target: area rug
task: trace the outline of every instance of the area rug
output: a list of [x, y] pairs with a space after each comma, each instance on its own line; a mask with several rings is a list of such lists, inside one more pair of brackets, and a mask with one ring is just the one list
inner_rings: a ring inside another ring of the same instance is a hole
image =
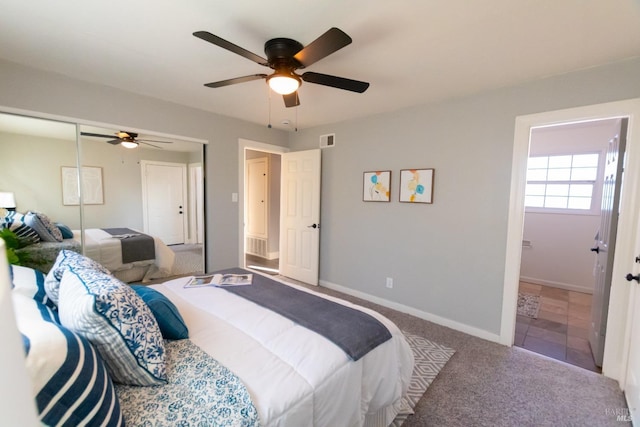
[[401, 410], [394, 420], [391, 425], [395, 427], [401, 426], [408, 416], [414, 413], [413, 409], [419, 400], [444, 366], [455, 352], [454, 350], [428, 340], [423, 337], [403, 331], [409, 345], [413, 351], [415, 362], [414, 368], [407, 393], [402, 399], [401, 406]]
[[518, 295], [517, 310], [517, 314], [523, 316], [535, 319], [537, 319], [539, 310], [540, 300], [540, 296], [536, 295], [519, 292]]

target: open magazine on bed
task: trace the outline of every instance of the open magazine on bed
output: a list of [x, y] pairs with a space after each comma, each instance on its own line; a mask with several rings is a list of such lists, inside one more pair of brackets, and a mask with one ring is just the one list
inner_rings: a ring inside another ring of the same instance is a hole
[[253, 274], [210, 274], [208, 275], [204, 275], [192, 276], [190, 280], [183, 286], [186, 288], [194, 288], [210, 286], [221, 287], [249, 285], [252, 285]]

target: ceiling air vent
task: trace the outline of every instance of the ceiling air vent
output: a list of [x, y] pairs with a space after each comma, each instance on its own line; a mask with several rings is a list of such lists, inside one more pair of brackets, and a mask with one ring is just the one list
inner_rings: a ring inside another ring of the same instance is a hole
[[327, 134], [325, 135], [321, 135], [320, 138], [320, 148], [327, 148], [335, 146], [335, 134]]

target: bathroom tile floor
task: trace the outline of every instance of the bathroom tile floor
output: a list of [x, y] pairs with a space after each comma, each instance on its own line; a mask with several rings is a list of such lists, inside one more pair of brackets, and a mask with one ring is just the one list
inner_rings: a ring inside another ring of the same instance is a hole
[[519, 292], [540, 295], [540, 308], [537, 320], [523, 316], [517, 315], [515, 338], [515, 345], [552, 358], [596, 372], [600, 373], [601, 369], [595, 365], [588, 339], [588, 330], [591, 312], [591, 295], [583, 293], [523, 282], [519, 284]]

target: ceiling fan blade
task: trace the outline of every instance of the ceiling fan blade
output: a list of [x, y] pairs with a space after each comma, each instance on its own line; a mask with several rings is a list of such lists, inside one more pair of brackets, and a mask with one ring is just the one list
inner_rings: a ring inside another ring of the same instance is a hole
[[107, 141], [105, 142], [115, 145], [117, 145], [123, 142], [122, 141], [121, 139], [112, 139], [114, 140]]
[[249, 51], [230, 42], [210, 33], [206, 31], [198, 31], [193, 33], [194, 36], [206, 41], [244, 57], [252, 61], [264, 66], [268, 66], [268, 61], [264, 58]]
[[172, 141], [164, 141], [148, 139], [145, 138], [141, 139], [137, 139], [136, 137], [135, 141], [137, 142], [141, 142], [145, 143], [148, 142], [161, 143], [170, 144], [174, 142]]
[[217, 88], [235, 84], [266, 78], [268, 76], [265, 74], [256, 74], [242, 77], [234, 78], [216, 82], [209, 83], [205, 84], [206, 87]]
[[352, 42], [352, 39], [340, 29], [334, 27], [330, 29], [293, 56], [298, 62], [302, 64], [302, 68], [307, 67], [346, 46]]
[[288, 108], [293, 107], [300, 105], [299, 95], [297, 91], [294, 92], [290, 94], [284, 95], [283, 94], [283, 99], [286, 107]]
[[302, 79], [306, 82], [329, 86], [359, 93], [366, 91], [370, 84], [369, 83], [335, 76], [312, 72], [307, 72], [301, 75]]
[[97, 137], [106, 138], [113, 138], [114, 136], [115, 135], [110, 135], [93, 133], [85, 132], [81, 132], [81, 136]]
[[[162, 147], [151, 144], [148, 143], [141, 140], [136, 140], [136, 142], [140, 144], [144, 144], [150, 146], [151, 146], [158, 149], [163, 149]], [[155, 141], [158, 142], [164, 142], [162, 141]]]

